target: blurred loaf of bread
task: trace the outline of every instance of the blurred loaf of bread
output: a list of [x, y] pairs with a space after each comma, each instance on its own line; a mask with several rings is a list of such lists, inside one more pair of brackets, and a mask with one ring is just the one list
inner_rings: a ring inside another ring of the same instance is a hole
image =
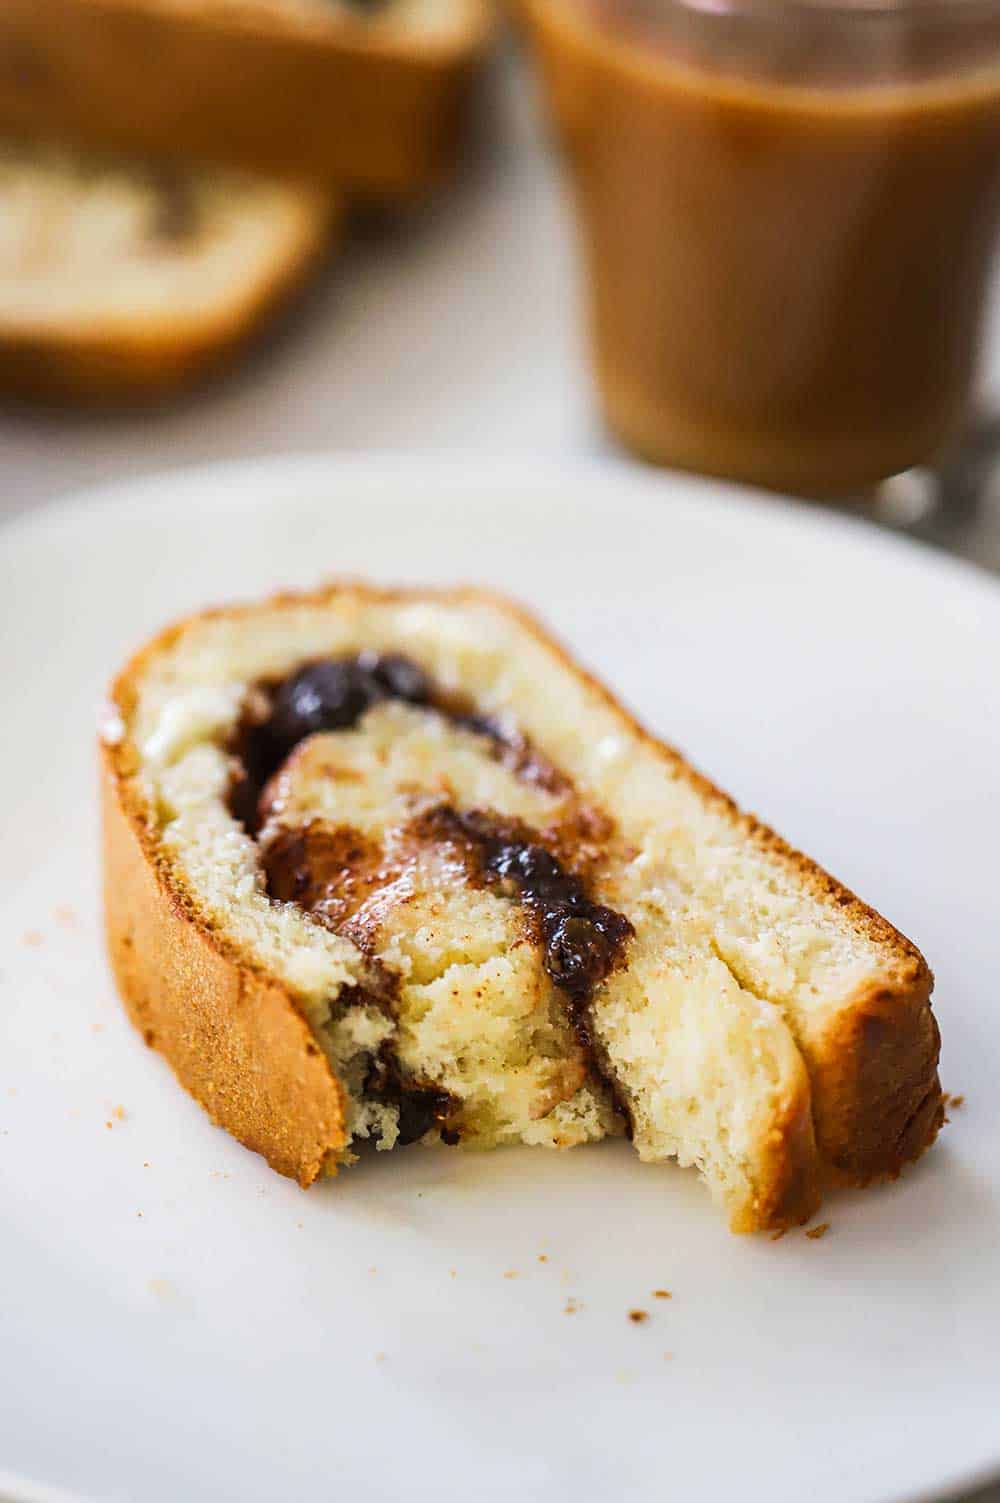
[[376, 197], [414, 199], [445, 177], [457, 159], [463, 138], [470, 87], [494, 29], [490, 0], [3, 0], [0, 10], [0, 130], [58, 136], [117, 151], [223, 163], [268, 173], [325, 180]]
[[298, 287], [323, 252], [340, 217], [339, 203], [327, 192], [218, 169], [182, 169], [95, 157], [72, 149], [0, 143], [0, 389], [23, 398], [97, 404], [144, 401], [170, 393], [224, 363]]

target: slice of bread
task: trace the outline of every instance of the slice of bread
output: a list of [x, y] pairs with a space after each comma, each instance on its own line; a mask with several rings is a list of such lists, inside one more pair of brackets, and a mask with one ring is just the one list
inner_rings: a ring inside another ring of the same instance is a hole
[[133, 658], [115, 684], [102, 734], [108, 942], [117, 981], [134, 1021], [218, 1122], [304, 1185], [351, 1158], [365, 1137], [384, 1148], [419, 1137], [481, 1146], [514, 1141], [566, 1146], [625, 1128], [643, 1159], [697, 1164], [738, 1231], [783, 1227], [808, 1217], [831, 1177], [858, 1183], [896, 1172], [931, 1143], [943, 1117], [929, 971], [918, 951], [884, 920], [729, 800], [636, 722], [529, 618], [506, 602], [478, 592], [385, 591], [348, 583], [313, 594], [201, 614], [165, 632]]
[[329, 193], [223, 171], [152, 167], [91, 157], [63, 149], [7, 143], [0, 146], [0, 389], [20, 397], [99, 404], [142, 401], [165, 395], [223, 363], [296, 290], [327, 247], [341, 213]]
[[466, 131], [471, 86], [492, 39], [495, 19], [491, 0], [4, 0], [0, 8], [0, 129], [59, 136], [107, 149], [232, 165], [251, 170], [327, 181], [377, 196], [416, 198], [438, 183], [455, 166]]

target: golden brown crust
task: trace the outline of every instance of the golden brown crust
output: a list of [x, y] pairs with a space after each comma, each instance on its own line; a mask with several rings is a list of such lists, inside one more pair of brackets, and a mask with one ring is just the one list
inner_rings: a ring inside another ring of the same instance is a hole
[[316, 1179], [328, 1158], [346, 1144], [342, 1090], [289, 992], [229, 951], [225, 941], [201, 921], [179, 887], [176, 876], [164, 867], [122, 775], [119, 754], [105, 747], [102, 756], [106, 936], [115, 979], [133, 1022], [149, 1044], [165, 1056], [182, 1084], [217, 1123], [250, 1148], [264, 1155], [271, 1167], [306, 1186]]
[[822, 1186], [817, 1157], [812, 1112], [812, 1098], [808, 1077], [803, 1070], [800, 1089], [786, 1107], [781, 1120], [772, 1127], [762, 1162], [765, 1174], [756, 1188], [752, 1203], [730, 1221], [731, 1230], [738, 1233], [785, 1229], [801, 1225], [816, 1211], [822, 1199]]
[[0, 7], [0, 129], [67, 138], [106, 149], [236, 165], [263, 172], [315, 178], [378, 196], [415, 198], [445, 178], [459, 157], [471, 84], [493, 36], [493, 14], [487, 0], [468, 0], [467, 17], [451, 37], [437, 39], [392, 35], [391, 29], [318, 13], [315, 20], [249, 17], [234, 8], [215, 12], [153, 0], [5, 0]]
[[[757, 1187], [754, 1208], [734, 1223], [734, 1230], [749, 1231], [801, 1224], [819, 1205], [821, 1177], [858, 1184], [895, 1173], [930, 1146], [943, 1121], [943, 1100], [937, 1073], [939, 1034], [929, 1001], [934, 978], [918, 949], [884, 919], [808, 858], [738, 807], [672, 748], [648, 733], [600, 682], [578, 666], [529, 613], [505, 599], [478, 589], [429, 590], [385, 589], [354, 581], [337, 581], [310, 593], [276, 595], [268, 605], [327, 604], [343, 594], [385, 604], [415, 598], [469, 606], [486, 603], [517, 617], [521, 626], [557, 656], [564, 669], [583, 679], [627, 727], [706, 800], [728, 814], [746, 838], [786, 864], [813, 898], [836, 909], [842, 920], [873, 940], [886, 956], [885, 980], [865, 987], [835, 1011], [816, 1039], [797, 1039], [806, 1067], [802, 1087], [773, 1130], [765, 1180]], [[132, 659], [113, 687], [112, 699], [127, 720], [134, 706], [136, 684], [147, 662], [170, 646], [191, 622], [184, 620], [165, 629]], [[127, 795], [127, 752], [121, 748], [105, 752], [109, 773], [106, 823]], [[203, 926], [196, 926], [202, 939], [225, 957], [229, 1002], [220, 991], [216, 1008], [232, 1007], [236, 972], [254, 971]], [[144, 835], [145, 854], [115, 878], [108, 874], [109, 906], [125, 902], [118, 890], [134, 883], [142, 864], [156, 861], [155, 843]], [[283, 994], [288, 1033], [281, 1045], [286, 1060], [309, 1036], [290, 994]], [[180, 1014], [156, 1046], [167, 1048], [183, 1029], [185, 998], [182, 986], [165, 992], [162, 1007]], [[206, 610], [193, 619], [246, 617], [262, 608], [254, 603]], [[195, 922], [175, 901], [171, 908], [164, 897], [163, 931]], [[246, 1143], [249, 1118], [245, 1104], [227, 1126]], [[155, 975], [148, 966], [132, 990], [155, 989]], [[141, 962], [124, 971], [116, 962], [123, 990]], [[200, 1100], [199, 1090], [174, 1060], [179, 1076]], [[164, 868], [158, 876], [165, 892], [171, 891], [171, 875]], [[141, 812], [136, 808], [127, 818], [141, 832]], [[226, 1099], [237, 1100], [239, 1089], [232, 1081]], [[162, 938], [160, 954], [169, 954], [172, 940]], [[264, 1143], [258, 1122], [252, 1147]], [[272, 1146], [260, 1148], [278, 1168]], [[273, 1013], [273, 1026], [277, 1035], [280, 1015]], [[272, 1000], [283, 990], [271, 986]]]
[[[694, 781], [701, 792], [725, 802], [749, 840], [788, 866], [808, 892], [837, 911], [858, 931], [878, 945], [886, 955], [886, 984], [866, 984], [837, 1010], [817, 1037], [796, 1037], [810, 1074], [817, 1145], [833, 1180], [860, 1185], [880, 1177], [894, 1175], [932, 1144], [943, 1122], [943, 1098], [937, 1070], [941, 1039], [930, 1004], [934, 977], [920, 951], [884, 917], [753, 816], [740, 812], [732, 801], [695, 772]], [[678, 766], [686, 775], [691, 771], [682, 758]]]
[[275, 266], [272, 278], [253, 287], [243, 299], [231, 299], [215, 313], [194, 320], [182, 308], [172, 315], [145, 316], [131, 328], [88, 325], [5, 330], [0, 321], [0, 391], [19, 400], [93, 408], [146, 405], [166, 400], [200, 381], [224, 370], [303, 289], [310, 275], [335, 244], [343, 216], [342, 204], [331, 196], [321, 210], [318, 203], [307, 228], [306, 220], [296, 253]]
[[860, 1185], [882, 1176], [894, 1176], [932, 1142], [944, 1121], [944, 1102], [937, 1071], [941, 1036], [929, 1004], [930, 974], [925, 968], [909, 988], [866, 986], [832, 1019], [819, 1049], [804, 1051], [814, 1084], [817, 1135], [835, 1179]]

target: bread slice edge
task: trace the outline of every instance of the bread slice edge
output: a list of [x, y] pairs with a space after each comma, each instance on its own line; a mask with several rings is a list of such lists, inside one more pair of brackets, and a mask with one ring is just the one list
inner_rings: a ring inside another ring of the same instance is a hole
[[99, 148], [178, 160], [220, 164], [331, 183], [377, 198], [414, 200], [440, 183], [457, 165], [467, 132], [471, 89], [494, 36], [497, 15], [488, 0], [461, 0], [453, 33], [436, 38], [394, 33], [390, 25], [338, 24], [318, 11], [316, 20], [277, 13], [265, 26], [231, 8], [210, 9], [140, 0], [6, 0], [0, 8], [0, 53], [10, 61], [0, 74], [0, 128], [74, 140]]
[[[370, 601], [489, 605], [512, 616], [558, 658], [562, 668], [583, 679], [632, 733], [640, 737], [705, 799], [725, 811], [745, 838], [788, 865], [807, 889], [871, 935], [892, 960], [880, 985], [867, 984], [835, 1013], [817, 1038], [796, 1040], [809, 1072], [773, 1127], [767, 1156], [770, 1172], [759, 1186], [754, 1209], [738, 1211], [732, 1223], [736, 1231], [800, 1223], [817, 1206], [824, 1179], [857, 1184], [897, 1172], [931, 1144], [943, 1120], [943, 1100], [937, 1075], [938, 1030], [929, 1006], [932, 976], [920, 953], [891, 924], [754, 817], [746, 814], [672, 748], [648, 733], [604, 686], [578, 665], [525, 610], [484, 590], [379, 589], [352, 581], [338, 581], [310, 593], [277, 595], [272, 600], [201, 612], [166, 629], [139, 651], [116, 681], [111, 699], [127, 717], [131, 688], [149, 658], [167, 647], [194, 621], [214, 616], [237, 621], [262, 609], [304, 604], [323, 606], [346, 593]], [[270, 1163], [306, 1183], [316, 1176], [323, 1160], [344, 1147], [343, 1095], [325, 1060], [321, 1060], [326, 1106], [319, 1112], [309, 1108], [297, 1150], [261, 1147]], [[165, 895], [163, 924], [191, 922], [168, 868], [158, 861], [153, 837], [144, 831], [141, 808], [128, 809], [127, 773], [120, 748], [106, 748], [106, 824], [115, 824], [114, 810], [149, 847], [141, 858], [157, 867]], [[228, 970], [223, 986], [238, 995], [255, 969], [215, 934], [201, 933]], [[233, 1091], [226, 1119], [220, 1113], [226, 1102], [204, 1101], [209, 1110], [250, 1147], [263, 1141], [258, 1129], [249, 1143], [247, 1108]], [[302, 1048], [308, 1027], [289, 990], [279, 987], [288, 1021], [288, 1047]], [[175, 1062], [175, 1069], [198, 1100], [204, 1084], [192, 1069], [187, 1080]], [[122, 925], [110, 916], [121, 899], [109, 878], [109, 931]], [[119, 984], [137, 989], [136, 972], [118, 963]], [[325, 1147], [319, 1152], [315, 1123], [326, 1123]], [[133, 1015], [148, 1009], [133, 1000]], [[339, 1099], [336, 1120], [331, 1103]], [[814, 1128], [821, 1162], [813, 1145]]]
[[113, 974], [131, 1020], [148, 1045], [165, 1056], [178, 1080], [217, 1124], [264, 1157], [272, 1168], [307, 1188], [347, 1145], [344, 1092], [289, 989], [259, 970], [200, 915], [150, 832], [143, 808], [123, 780], [116, 749], [101, 746], [101, 777], [106, 941]]
[[[68, 316], [65, 320], [0, 317], [0, 389], [14, 399], [80, 407], [137, 406], [162, 401], [231, 364], [303, 290], [313, 273], [336, 247], [345, 217], [341, 198], [310, 186], [284, 189], [290, 216], [287, 231], [273, 250], [269, 266], [252, 265], [241, 282], [236, 277], [215, 302], [194, 309], [183, 305], [148, 313], [126, 307], [114, 317]], [[251, 203], [245, 213], [258, 212]]]

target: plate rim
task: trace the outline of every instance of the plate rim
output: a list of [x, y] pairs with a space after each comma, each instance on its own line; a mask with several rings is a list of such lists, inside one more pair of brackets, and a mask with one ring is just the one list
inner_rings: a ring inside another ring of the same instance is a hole
[[984, 564], [945, 552], [919, 538], [879, 526], [863, 514], [680, 471], [659, 471], [616, 458], [569, 459], [543, 455], [496, 456], [464, 449], [439, 453], [418, 449], [308, 450], [220, 458], [162, 467], [70, 489], [0, 522], [0, 547], [29, 543], [40, 533], [70, 530], [100, 512], [103, 518], [141, 506], [148, 512], [192, 505], [199, 492], [211, 487], [214, 501], [238, 506], [246, 490], [330, 477], [330, 484], [355, 480], [377, 484], [406, 479], [469, 486], [469, 498], [515, 485], [545, 487], [554, 505], [578, 505], [581, 495], [562, 489], [569, 483], [582, 489], [589, 504], [607, 505], [614, 487], [660, 512], [711, 513], [716, 520], [739, 529], [748, 510], [763, 522], [806, 541], [810, 535], [850, 547], [862, 542], [868, 551], [980, 591], [984, 598], [1000, 605], [1000, 580]]

